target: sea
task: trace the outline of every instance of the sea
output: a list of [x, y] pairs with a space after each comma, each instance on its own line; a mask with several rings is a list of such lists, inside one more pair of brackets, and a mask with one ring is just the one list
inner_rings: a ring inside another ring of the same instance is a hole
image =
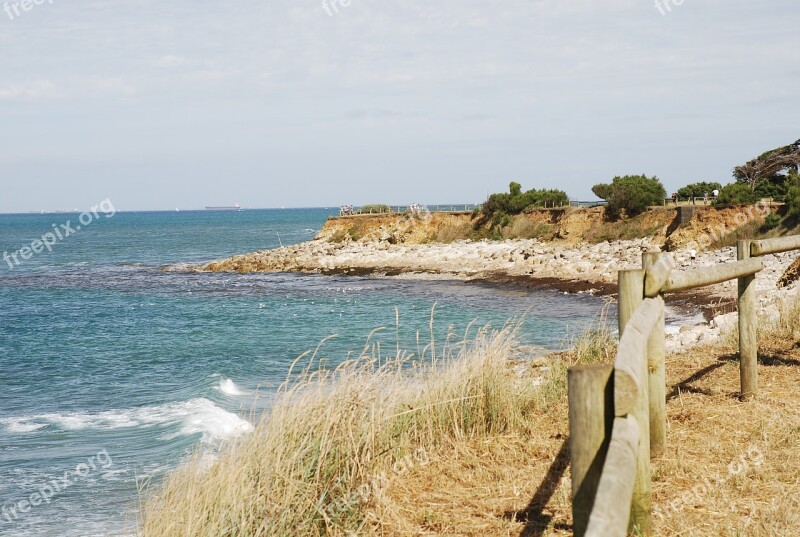
[[[415, 353], [430, 340], [431, 318], [436, 342], [463, 339], [480, 327], [519, 324], [519, 343], [541, 352], [564, 348], [608, 310], [608, 299], [590, 294], [567, 294], [551, 289], [453, 281], [290, 274], [197, 273], [183, 270], [189, 265], [313, 239], [335, 208], [225, 211], [52, 213], [46, 214], [0, 215], [0, 270], [0, 536], [102, 536], [135, 535], [140, 501], [172, 470], [187, 462], [198, 451], [211, 457], [229, 441], [251, 433], [296, 357], [313, 350], [331, 366], [361, 352], [368, 340], [389, 357], [399, 348]], [[613, 307], [605, 322], [613, 322]]]

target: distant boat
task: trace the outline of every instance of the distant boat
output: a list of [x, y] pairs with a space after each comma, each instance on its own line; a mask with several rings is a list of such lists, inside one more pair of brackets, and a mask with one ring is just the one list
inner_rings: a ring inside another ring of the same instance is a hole
[[238, 203], [233, 206], [206, 206], [204, 209], [214, 211], [241, 211], [242, 209]]

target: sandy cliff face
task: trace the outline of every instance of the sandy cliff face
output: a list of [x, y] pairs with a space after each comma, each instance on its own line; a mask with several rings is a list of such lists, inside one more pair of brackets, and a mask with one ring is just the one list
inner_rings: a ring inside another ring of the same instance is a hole
[[422, 244], [432, 242], [451, 242], [455, 240], [488, 238], [501, 239], [528, 239], [535, 238], [572, 244], [587, 242], [593, 243], [619, 239], [652, 238], [658, 243], [663, 244], [667, 229], [675, 218], [675, 210], [661, 210], [653, 211], [629, 221], [613, 224], [605, 222], [603, 207], [583, 209], [574, 208], [558, 209], [542, 209], [514, 216], [505, 226], [493, 226], [489, 223], [478, 227], [470, 212], [421, 214], [414, 216], [407, 214], [367, 215], [330, 218], [318, 235], [317, 239], [335, 243], [356, 241], [365, 242], [379, 241], [394, 244]]
[[601, 206], [596, 208], [577, 210], [569, 210], [564, 212], [559, 219], [558, 224], [557, 238], [570, 242], [582, 242], [584, 237], [588, 231], [598, 226], [603, 224], [603, 217], [604, 211]]
[[418, 215], [402, 214], [362, 215], [329, 218], [317, 237], [317, 239], [335, 243], [355, 241], [367, 242], [378, 241], [394, 244], [420, 244], [437, 240], [442, 232], [450, 230], [468, 233], [471, 228], [471, 213], [422, 213]]
[[489, 223], [475, 230], [472, 213], [436, 213], [413, 216], [406, 214], [369, 215], [330, 218], [316, 238], [331, 243], [368, 242], [385, 242], [391, 244], [424, 244], [434, 242], [450, 243], [456, 240], [488, 238], [501, 239], [536, 239], [567, 244], [591, 243], [649, 238], [653, 244], [664, 245], [671, 251], [693, 248], [702, 250], [743, 226], [760, 225], [768, 208], [756, 206], [730, 208], [698, 207], [696, 213], [685, 223], [681, 223], [675, 208], [667, 207], [651, 210], [633, 219], [616, 222], [605, 222], [603, 207], [591, 208], [544, 209], [514, 216], [504, 227], [494, 227]]
[[[329, 242], [370, 241], [384, 241], [393, 244], [421, 244], [431, 242], [450, 242], [461, 239], [476, 238], [481, 232], [490, 233], [493, 229], [490, 225], [476, 231], [471, 212], [455, 213], [435, 213], [413, 216], [406, 214], [374, 215], [363, 215], [348, 217], [333, 217], [328, 220], [316, 238]], [[573, 243], [584, 242], [585, 231], [597, 228], [603, 221], [602, 208], [581, 210], [561, 209], [542, 210], [514, 216], [509, 225], [496, 230], [500, 238], [536, 238], [555, 239]]]
[[699, 207], [690, 221], [678, 227], [668, 238], [667, 245], [670, 250], [675, 250], [685, 248], [705, 249], [744, 226], [751, 225], [760, 225], [771, 209], [765, 205], [748, 205], [750, 206], [724, 208], [706, 207]]

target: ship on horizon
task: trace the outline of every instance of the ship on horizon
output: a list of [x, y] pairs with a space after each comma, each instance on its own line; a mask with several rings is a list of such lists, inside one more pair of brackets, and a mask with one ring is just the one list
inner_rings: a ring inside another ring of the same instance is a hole
[[204, 209], [214, 211], [241, 211], [242, 208], [238, 203], [232, 206], [206, 206]]

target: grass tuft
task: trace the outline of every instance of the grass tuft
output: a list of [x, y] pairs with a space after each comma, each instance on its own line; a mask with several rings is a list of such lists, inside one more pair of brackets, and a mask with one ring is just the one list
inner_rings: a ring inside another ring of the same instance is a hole
[[362, 355], [331, 370], [319, 369], [313, 355], [299, 358], [268, 413], [251, 436], [228, 448], [209, 469], [197, 460], [171, 475], [145, 503], [140, 530], [143, 536], [178, 536], [342, 535], [361, 532], [400, 516], [393, 503], [383, 501], [382, 491], [399, 468], [418, 466], [445, 445], [483, 437], [530, 433], [530, 415], [545, 405], [534, 368], [520, 369], [515, 325], [500, 330], [481, 329], [471, 341], [449, 345], [437, 355], [433, 342], [422, 351], [427, 363], [416, 362], [413, 355], [399, 354], [386, 361], [371, 353], [369, 344]]

